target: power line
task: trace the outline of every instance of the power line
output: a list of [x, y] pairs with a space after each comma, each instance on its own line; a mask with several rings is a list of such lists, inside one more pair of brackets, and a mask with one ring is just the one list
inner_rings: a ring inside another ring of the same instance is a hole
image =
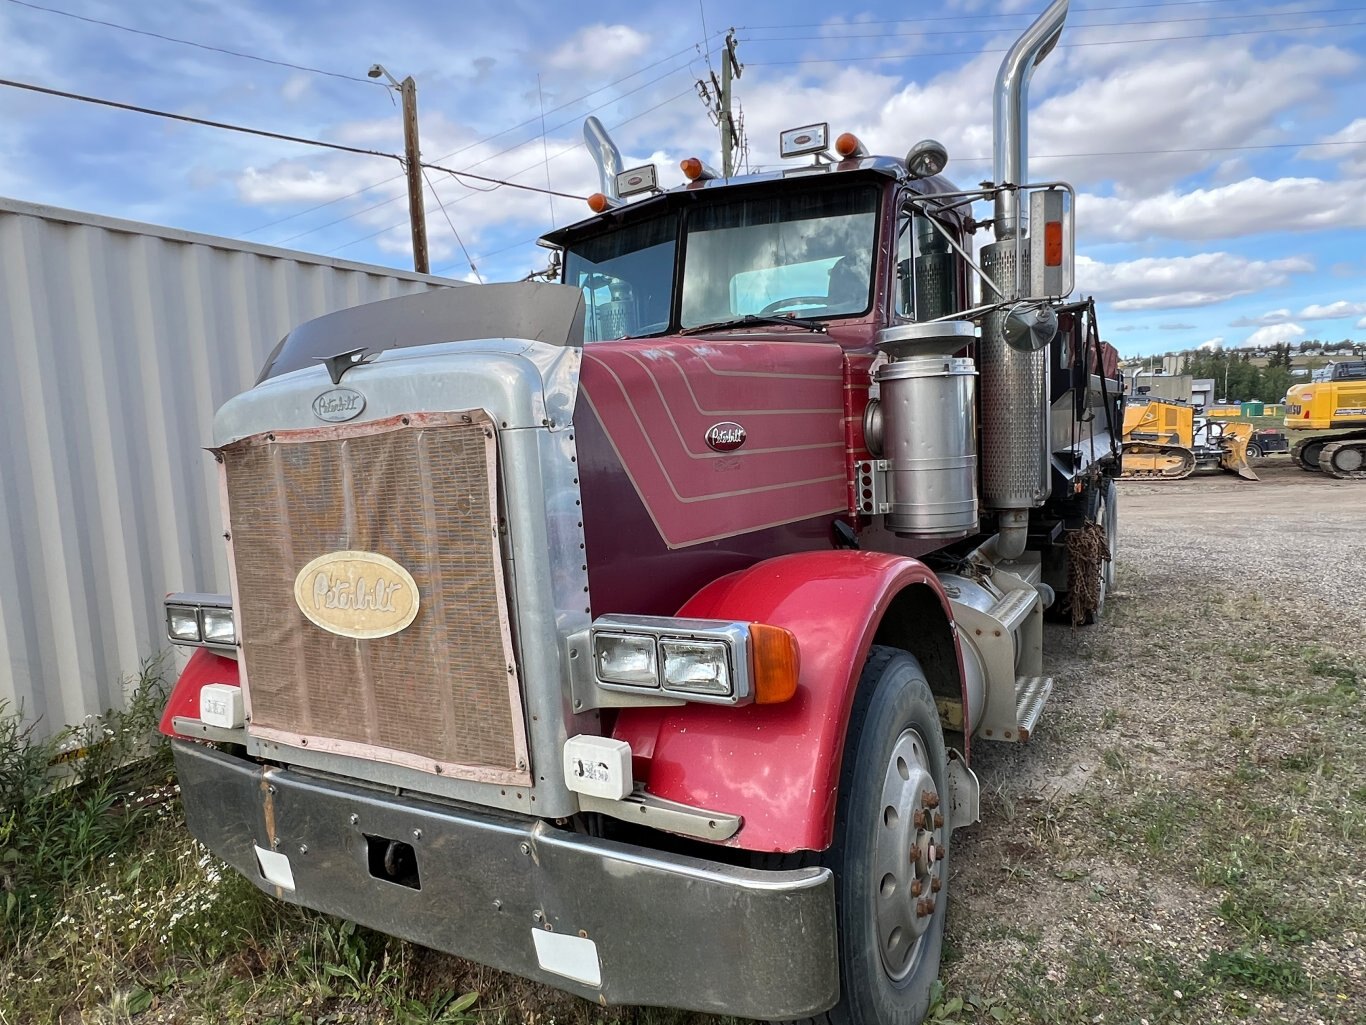
[[[693, 44], [549, 109], [544, 113], [554, 113], [579, 103], [591, 96], [610, 88], [696, 49], [699, 44]], [[401, 174], [361, 188], [353, 192], [245, 231], [238, 237], [244, 237], [351, 198], [401, 179]], [[530, 118], [524, 121], [461, 147], [435, 159], [443, 161], [537, 122], [538, 118]], [[678, 72], [684, 68], [676, 68], [603, 104], [591, 108], [583, 113], [591, 113]], [[475, 166], [518, 147], [513, 146], [470, 166]], [[711, 37], [702, 40], [700, 45], [707, 47]]]
[[[1355, 7], [1275, 12], [1262, 12], [1227, 15], [1208, 15], [1192, 18], [1164, 18], [1134, 21], [1075, 23], [1069, 25], [1069, 29], [1097, 29], [1234, 20], [1253, 18], [1282, 17], [1362, 12], [1366, 7]], [[850, 39], [900, 37], [958, 36], [966, 34], [994, 34], [1007, 30], [1002, 28], [969, 29], [897, 32], [848, 33], [817, 35], [761, 36], [748, 36], [748, 41], [762, 42], [779, 41], [805, 41], [809, 40], [836, 41]], [[831, 26], [831, 28], [861, 28], [867, 23], [856, 23], [846, 26]]]
[[[356, 147], [206, 119], [84, 95], [1, 78], [0, 85], [43, 94], [209, 127], [245, 134], [361, 155], [380, 157], [403, 163], [403, 158], [398, 154]], [[506, 186], [518, 189], [543, 193], [549, 190], [463, 171], [457, 171], [434, 163], [422, 162], [419, 166], [443, 171], [452, 175], [492, 183], [499, 187]], [[585, 198], [572, 194], [556, 192], [552, 194], [575, 199]]]
[[[319, 226], [305, 230], [275, 243], [277, 245], [303, 237], [341, 222], [352, 219], [374, 209], [391, 204], [400, 200], [404, 197], [400, 195], [391, 198], [342, 216]], [[621, 94], [608, 102], [588, 109], [585, 113], [591, 113], [604, 107], [621, 100], [655, 84], [686, 70], [684, 67], [679, 67], [646, 82]], [[474, 168], [512, 152], [528, 144], [528, 142], [519, 142], [487, 156], [467, 166]], [[400, 175], [364, 188], [332, 202], [338, 202], [342, 199], [351, 198], [363, 192], [397, 180], [403, 176]], [[656, 109], [665, 104], [661, 103], [649, 108], [642, 112], [618, 123], [618, 127]], [[551, 127], [549, 131], [554, 132], [578, 121], [578, 114], [576, 116]], [[376, 232], [345, 244], [350, 245], [373, 237], [383, 232]], [[454, 152], [458, 153], [463, 152], [482, 143], [475, 142]], [[568, 149], [548, 158], [548, 160], [558, 159]], [[531, 168], [527, 168], [508, 176], [515, 177]], [[570, 104], [563, 104], [559, 107], [551, 109], [555, 110], [562, 109]], [[676, 97], [671, 97], [663, 103], [673, 102]], [[316, 210], [328, 204], [320, 204], [312, 209]], [[462, 197], [453, 202], [458, 202], [467, 197]], [[449, 159], [447, 157], [441, 157], [437, 160]], [[476, 192], [483, 191], [491, 191], [475, 189]], [[488, 138], [495, 138], [498, 136], [492, 136]], [[529, 121], [523, 124], [533, 123]], [[466, 184], [467, 189], [471, 187]], [[498, 134], [507, 134], [504, 132]]]
[[209, 127], [245, 134], [361, 155], [380, 157], [401, 161], [401, 157], [396, 154], [297, 136], [170, 112], [7, 79], [0, 79], [0, 85], [52, 96]]
[[[1125, 45], [1140, 43], [1164, 43], [1182, 41], [1284, 33], [1302, 31], [1321, 31], [1365, 25], [1366, 21], [1359, 20], [1340, 23], [1267, 29], [1251, 29], [1225, 33], [1214, 33], [1132, 38], [1128, 39], [1058, 43], [1056, 49]], [[860, 56], [847, 56], [828, 58], [810, 58], [782, 61], [750, 61], [751, 66], [774, 66], [828, 63], [846, 63], [856, 61], [874, 61], [903, 60], [937, 56], [961, 56], [1007, 52], [1007, 48], [989, 48], [975, 50], [923, 51], [915, 53]]]
[[136, 28], [130, 26], [77, 14], [72, 12], [44, 6], [24, 0], [6, 0], [11, 4], [125, 32], [257, 62], [370, 85], [383, 85], [367, 78], [311, 67], [274, 59]]
[[[903, 19], [873, 20], [845, 23], [849, 26], [912, 24], [939, 22], [955, 22], [1001, 18], [1034, 18], [1034, 13], [1021, 11], [1012, 13], [1002, 12], [983, 14], [964, 14]], [[1110, 6], [1078, 6], [1074, 8], [1077, 12], [1106, 11], [1116, 11], [1247, 2], [1245, 0], [1173, 0], [1162, 3], [1145, 3]], [[818, 23], [755, 25], [743, 26], [747, 29], [810, 28], [842, 27], [828, 22]]]
[[424, 167], [422, 173], [427, 185], [441, 210], [469, 266], [477, 281], [482, 284], [483, 280], [479, 273], [449, 215], [444, 204], [431, 181]]

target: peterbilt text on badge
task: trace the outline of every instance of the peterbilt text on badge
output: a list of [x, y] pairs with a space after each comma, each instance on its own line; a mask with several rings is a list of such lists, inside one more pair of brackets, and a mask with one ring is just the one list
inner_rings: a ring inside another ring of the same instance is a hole
[[331, 422], [344, 422], [357, 416], [364, 410], [365, 400], [360, 393], [350, 389], [339, 388], [330, 390], [319, 395], [313, 400], [312, 407], [314, 414], [320, 419]]

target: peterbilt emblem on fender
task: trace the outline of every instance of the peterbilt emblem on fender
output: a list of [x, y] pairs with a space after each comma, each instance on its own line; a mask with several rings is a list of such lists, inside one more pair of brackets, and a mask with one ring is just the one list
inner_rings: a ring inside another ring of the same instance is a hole
[[296, 577], [294, 591], [297, 605], [307, 618], [322, 629], [338, 635], [359, 639], [373, 639], [398, 633], [410, 625], [417, 615], [419, 604], [417, 584], [411, 574], [394, 560], [378, 553], [350, 550], [340, 550], [322, 555], [306, 564]]
[[706, 431], [705, 440], [709, 447], [718, 452], [727, 452], [736, 450], [743, 445], [747, 437], [745, 429], [737, 423], [731, 422], [722, 422], [712, 426]]
[[313, 400], [312, 410], [319, 419], [330, 422], [342, 422], [350, 420], [360, 415], [365, 406], [365, 397], [356, 391], [348, 388], [334, 388], [320, 394]]

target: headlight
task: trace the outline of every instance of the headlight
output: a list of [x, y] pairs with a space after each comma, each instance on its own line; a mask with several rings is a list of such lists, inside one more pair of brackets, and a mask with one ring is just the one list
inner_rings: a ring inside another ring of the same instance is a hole
[[732, 693], [732, 677], [729, 654], [729, 645], [724, 641], [678, 640], [664, 639], [660, 644], [664, 667], [664, 688], [705, 695], [728, 696]]
[[655, 698], [738, 705], [756, 700], [750, 662], [751, 624], [745, 622], [624, 615], [602, 615], [592, 625], [592, 646], [596, 685], [604, 690], [640, 693], [648, 687]]
[[168, 639], [177, 644], [226, 648], [236, 647], [237, 643], [230, 597], [225, 595], [187, 593], [169, 594], [165, 601]]
[[235, 645], [236, 641], [232, 608], [215, 608], [205, 607], [201, 610], [204, 642], [208, 644]]
[[659, 684], [655, 638], [651, 636], [608, 634], [596, 634], [593, 643], [595, 664], [598, 678], [606, 682], [656, 688]]
[[172, 605], [168, 603], [166, 609], [168, 637], [174, 642], [194, 644], [200, 643], [201, 639], [198, 611], [195, 607]]

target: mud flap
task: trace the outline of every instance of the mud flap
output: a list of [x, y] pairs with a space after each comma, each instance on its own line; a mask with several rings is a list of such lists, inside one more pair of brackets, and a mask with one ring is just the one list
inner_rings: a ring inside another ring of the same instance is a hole
[[980, 820], [980, 784], [975, 774], [967, 765], [961, 753], [955, 749], [948, 749], [947, 776], [949, 795], [950, 825], [952, 830], [971, 825]]

